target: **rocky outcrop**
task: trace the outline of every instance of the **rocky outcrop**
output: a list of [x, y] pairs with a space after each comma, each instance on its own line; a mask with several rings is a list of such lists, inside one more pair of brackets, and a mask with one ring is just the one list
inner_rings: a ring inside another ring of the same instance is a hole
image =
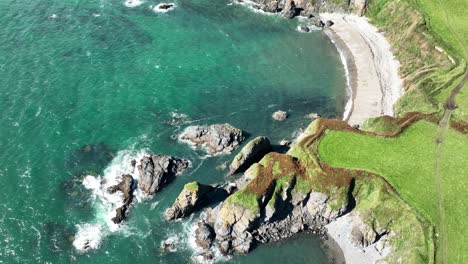
[[172, 220], [185, 217], [192, 213], [207, 197], [208, 193], [212, 192], [215, 188], [211, 186], [201, 184], [197, 182], [192, 182], [185, 185], [184, 188], [177, 198], [173, 205], [165, 212], [165, 220]]
[[224, 153], [231, 153], [245, 138], [243, 134], [243, 131], [228, 124], [216, 124], [208, 126], [190, 126], [186, 128], [182, 134], [180, 134], [179, 139], [180, 141], [188, 143], [196, 147], [201, 146], [205, 149], [208, 154], [212, 155], [216, 155]]
[[109, 188], [108, 191], [112, 194], [118, 191], [122, 192], [123, 194], [123, 205], [120, 207], [116, 209], [116, 216], [111, 219], [115, 224], [121, 223], [124, 219], [126, 215], [126, 212], [133, 199], [133, 188], [132, 190], [133, 183], [133, 179], [131, 175], [123, 175], [122, 177], [122, 181], [118, 184]]
[[140, 161], [140, 165], [138, 165], [139, 175], [138, 187], [146, 194], [151, 195], [158, 191], [176, 175], [180, 173], [186, 169], [189, 165], [189, 161], [186, 160], [164, 155], [153, 155], [151, 156], [146, 156]]
[[214, 225], [214, 229], [216, 234], [216, 238], [220, 252], [225, 255], [236, 253], [240, 254], [244, 254], [249, 252], [253, 244], [254, 240], [251, 232], [257, 220], [260, 216], [259, 214], [247, 208], [237, 205], [234, 203], [227, 201], [220, 206]]
[[284, 111], [278, 110], [280, 111], [277, 111], [272, 114], [272, 118], [278, 121], [282, 121], [286, 119], [288, 117], [288, 113]]
[[205, 250], [208, 250], [212, 245], [215, 238], [215, 234], [213, 229], [212, 226], [203, 221], [201, 221], [197, 223], [197, 227], [195, 231], [195, 243], [200, 247]]
[[295, 17], [295, 16], [299, 15], [299, 14], [301, 10], [297, 8], [294, 1], [290, 1], [283, 12], [283, 16], [290, 19]]
[[340, 12], [353, 11], [360, 15], [363, 15], [367, 7], [368, 0], [355, 0], [345, 1], [321, 0], [316, 1], [304, 0], [251, 0], [257, 4], [258, 4], [259, 8], [266, 12], [273, 13], [279, 13], [287, 18], [293, 18], [299, 15], [310, 18], [319, 13], [328, 12]]
[[271, 147], [270, 142], [267, 137], [257, 137], [245, 145], [242, 149], [234, 158], [229, 168], [230, 168], [228, 175], [232, 175], [244, 171], [248, 168], [253, 164], [261, 160], [262, 157], [271, 151]]
[[205, 222], [213, 227], [216, 237], [216, 243], [219, 250], [222, 254], [244, 254], [250, 251], [256, 243], [266, 243], [290, 237], [297, 233], [308, 230], [325, 234], [324, 225], [335, 219], [347, 210], [347, 201], [338, 201], [325, 194], [304, 189], [306, 183], [302, 178], [299, 186], [298, 178], [302, 170], [296, 160], [289, 155], [274, 153], [269, 153], [260, 162], [252, 165], [236, 183], [239, 190], [230, 196], [222, 203], [213, 209], [207, 211]]

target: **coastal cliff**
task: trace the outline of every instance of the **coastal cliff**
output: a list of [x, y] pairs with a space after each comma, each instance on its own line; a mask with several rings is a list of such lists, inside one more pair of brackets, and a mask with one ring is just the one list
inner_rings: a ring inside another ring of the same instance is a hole
[[353, 12], [362, 15], [367, 7], [367, 0], [353, 0], [349, 1], [339, 0], [253, 0], [253, 2], [259, 5], [259, 8], [266, 12], [275, 13], [280, 13], [284, 16], [290, 18], [300, 15], [302, 16], [311, 17], [319, 13], [326, 12]]
[[[411, 263], [431, 263], [433, 258], [430, 225], [418, 216], [417, 212], [403, 201], [389, 184], [380, 176], [369, 172], [357, 170], [348, 170], [330, 167], [319, 158], [318, 149], [321, 140], [328, 131], [341, 130], [353, 133], [362, 133], [342, 121], [334, 120], [318, 119], [311, 124], [300, 138], [286, 154], [271, 152], [264, 156], [261, 161], [252, 165], [234, 184], [237, 190], [215, 207], [206, 209], [197, 225], [197, 233], [206, 233], [205, 240], [197, 238], [197, 243], [204, 251], [196, 257], [206, 260], [212, 259], [216, 250], [225, 255], [248, 253], [260, 243], [267, 243], [291, 237], [301, 232], [313, 232], [332, 239], [340, 246], [347, 263], [374, 263], [381, 260], [385, 262], [394, 263], [404, 259]], [[418, 115], [411, 115], [402, 120], [396, 120], [399, 124], [410, 123], [426, 117]]]

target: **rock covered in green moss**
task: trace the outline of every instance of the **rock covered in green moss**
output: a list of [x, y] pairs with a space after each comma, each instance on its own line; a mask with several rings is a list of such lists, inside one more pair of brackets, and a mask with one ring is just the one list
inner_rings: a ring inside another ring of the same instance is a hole
[[165, 220], [171, 220], [185, 217], [192, 213], [203, 201], [206, 197], [208, 193], [213, 191], [214, 187], [208, 185], [204, 185], [197, 182], [191, 182], [186, 184], [174, 203], [165, 213]]
[[242, 149], [234, 158], [229, 168], [230, 168], [228, 175], [232, 175], [244, 171], [248, 168], [253, 164], [261, 160], [262, 157], [271, 151], [271, 146], [270, 141], [265, 137], [261, 136], [254, 139], [245, 145]]

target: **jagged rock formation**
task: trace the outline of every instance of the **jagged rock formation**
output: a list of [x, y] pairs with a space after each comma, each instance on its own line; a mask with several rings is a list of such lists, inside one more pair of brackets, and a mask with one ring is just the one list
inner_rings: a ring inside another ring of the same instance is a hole
[[124, 219], [126, 215], [126, 212], [133, 199], [133, 188], [132, 190], [133, 182], [133, 178], [132, 176], [127, 174], [122, 176], [122, 181], [118, 184], [109, 188], [108, 190], [111, 194], [116, 192], [119, 191], [123, 193], [123, 205], [120, 207], [116, 209], [116, 216], [111, 219], [115, 224], [121, 223]]
[[161, 189], [163, 185], [167, 183], [176, 175], [180, 173], [184, 170], [189, 166], [189, 161], [181, 159], [176, 158], [171, 156], [161, 155], [154, 155], [150, 156], [145, 156], [141, 161], [138, 167], [139, 173], [140, 178], [138, 182], [138, 186], [145, 194], [151, 195]]
[[367, 0], [344, 0], [342, 1], [322, 0], [258, 0], [252, 0], [259, 5], [259, 8], [266, 12], [275, 13], [280, 13], [287, 18], [292, 18], [299, 15], [311, 18], [315, 15], [321, 12], [336, 12], [353, 11], [360, 15], [363, 15], [367, 7]]
[[201, 184], [196, 182], [192, 182], [185, 185], [184, 188], [177, 198], [173, 205], [165, 212], [165, 220], [171, 220], [185, 217], [192, 213], [206, 198], [208, 193], [212, 192], [215, 188], [211, 186]]
[[205, 250], [208, 250], [212, 245], [215, 238], [215, 234], [213, 228], [208, 224], [203, 221], [201, 221], [197, 223], [197, 227], [195, 231], [195, 243], [200, 247]]
[[208, 154], [212, 155], [216, 155], [224, 153], [231, 153], [245, 138], [243, 134], [243, 131], [228, 124], [215, 124], [208, 126], [190, 126], [185, 129], [183, 133], [179, 136], [179, 140], [190, 144], [196, 147], [201, 146], [205, 149]]
[[263, 156], [268, 153], [271, 149], [270, 141], [265, 137], [257, 137], [245, 145], [242, 149], [234, 158], [229, 168], [230, 168], [228, 175], [232, 175], [244, 171], [254, 163], [260, 161]]
[[[343, 122], [318, 119], [307, 128], [302, 138], [285, 154], [271, 152], [264, 156], [260, 162], [253, 164], [236, 183], [238, 190], [213, 209], [207, 208], [202, 227], [214, 230], [216, 240], [198, 245], [205, 250], [197, 258], [206, 260], [213, 256], [211, 249], [216, 246], [222, 254], [244, 254], [249, 252], [256, 243], [266, 243], [290, 237], [300, 232], [311, 231], [326, 236], [330, 234], [344, 234], [338, 242], [359, 255], [355, 247], [359, 248], [364, 252], [374, 252], [372, 259], [365, 259], [366, 263], [386, 258], [392, 260], [404, 255], [418, 257], [427, 250], [424, 235], [424, 227], [410, 207], [404, 204], [394, 191], [382, 178], [367, 172], [331, 168], [319, 160], [315, 153], [317, 147], [314, 142], [328, 125], [336, 129], [353, 129]], [[395, 246], [401, 234], [405, 235], [405, 243], [416, 246], [412, 248]], [[205, 229], [199, 242], [204, 241], [209, 234]]]

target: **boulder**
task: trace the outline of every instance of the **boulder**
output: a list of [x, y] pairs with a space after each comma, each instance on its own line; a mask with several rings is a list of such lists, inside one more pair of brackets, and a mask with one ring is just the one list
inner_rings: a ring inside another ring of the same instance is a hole
[[285, 120], [288, 116], [288, 113], [284, 111], [278, 110], [280, 111], [277, 111], [272, 114], [272, 118], [276, 120], [281, 121]]
[[203, 221], [201, 221], [197, 223], [197, 227], [195, 231], [195, 243], [200, 247], [205, 250], [207, 250], [211, 247], [215, 237], [215, 234], [213, 229], [212, 226]]
[[228, 124], [215, 124], [208, 126], [190, 126], [185, 129], [183, 133], [179, 135], [179, 140], [183, 142], [188, 143], [196, 147], [201, 146], [205, 149], [208, 154], [212, 155], [216, 155], [224, 153], [230, 154], [245, 138], [243, 134], [243, 131]]
[[271, 147], [270, 142], [266, 137], [261, 136], [254, 139], [247, 144], [242, 149], [234, 158], [230, 165], [230, 169], [228, 175], [232, 175], [244, 171], [248, 168], [254, 163], [258, 162], [262, 159], [264, 155], [271, 151]]
[[179, 159], [171, 156], [161, 155], [153, 155], [151, 156], [146, 156], [140, 161], [140, 165], [138, 165], [139, 175], [138, 187], [146, 194], [151, 195], [158, 191], [176, 175], [180, 173], [186, 169], [189, 165], [189, 161], [183, 159]]
[[334, 25], [334, 22], [330, 20], [328, 20], [325, 22], [325, 26], [330, 27]]
[[184, 188], [177, 198], [173, 205], [166, 211], [164, 216], [167, 221], [185, 217], [191, 214], [205, 199], [208, 193], [213, 191], [215, 188], [211, 186], [201, 184], [197, 182], [192, 182], [185, 185]]

